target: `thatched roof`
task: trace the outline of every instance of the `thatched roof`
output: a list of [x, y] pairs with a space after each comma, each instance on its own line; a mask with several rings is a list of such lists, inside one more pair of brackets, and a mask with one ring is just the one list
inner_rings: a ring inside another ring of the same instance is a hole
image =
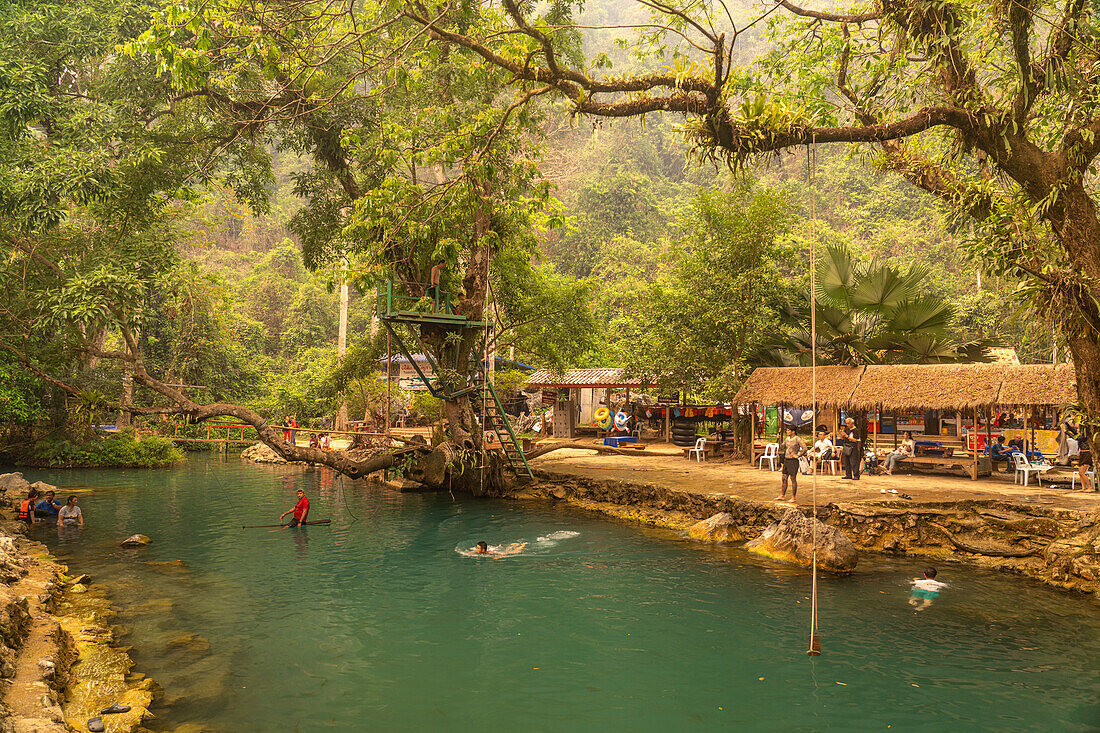
[[[735, 398], [733, 404], [763, 403], [807, 407], [813, 403], [812, 392], [811, 371], [810, 367], [760, 367], [753, 371]], [[817, 403], [822, 406], [847, 406], [865, 367], [831, 366], [817, 367]]]
[[[989, 405], [1018, 406], [1039, 406], [1072, 404], [1077, 402], [1075, 371], [1072, 365], [1014, 365], [994, 363], [972, 363], [968, 364], [874, 365], [863, 367], [818, 366], [818, 404], [827, 407], [871, 409], [879, 405], [886, 409], [921, 409], [960, 410]], [[807, 407], [812, 404], [810, 367], [761, 368], [754, 371], [734, 400], [734, 404], [762, 403]]]
[[1038, 406], [1047, 405], [1070, 405], [1078, 401], [1075, 367], [1071, 364], [1041, 365], [1006, 366], [1004, 376], [998, 397], [997, 403], [1004, 405]]
[[962, 410], [996, 403], [1006, 365], [983, 363], [974, 364], [880, 365], [868, 366], [853, 394], [851, 406], [857, 409], [873, 409], [877, 404], [886, 409], [921, 409]]

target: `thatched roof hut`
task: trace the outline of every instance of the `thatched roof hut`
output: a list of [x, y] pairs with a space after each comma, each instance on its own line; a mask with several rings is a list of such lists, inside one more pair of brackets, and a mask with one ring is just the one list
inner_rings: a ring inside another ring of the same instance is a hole
[[1078, 401], [1075, 367], [1071, 364], [1041, 364], [1037, 365], [1006, 366], [996, 404], [1011, 406], [1018, 405], [1025, 406], [1067, 405], [1074, 404]]
[[873, 365], [866, 367], [859, 384], [854, 391], [850, 405], [857, 409], [873, 409], [879, 405], [888, 410], [917, 409], [962, 410], [996, 403], [1005, 366], [1000, 364], [974, 363], [975, 364]]
[[[991, 405], [1016, 406], [1045, 406], [1077, 403], [1076, 380], [1073, 365], [1013, 365], [997, 363], [972, 363], [968, 364], [888, 365], [873, 365], [862, 367], [818, 366], [818, 404], [823, 407], [870, 409], [880, 406], [889, 410], [917, 409], [961, 410]], [[812, 404], [810, 367], [761, 367], [754, 371], [734, 400], [735, 404], [763, 403], [807, 407]]]
[[[810, 367], [759, 367], [751, 374], [734, 400], [734, 404], [764, 403], [807, 407], [814, 403]], [[817, 368], [817, 403], [821, 406], [844, 407], [849, 405], [852, 393], [858, 384], [865, 367], [833, 366], [822, 366]]]

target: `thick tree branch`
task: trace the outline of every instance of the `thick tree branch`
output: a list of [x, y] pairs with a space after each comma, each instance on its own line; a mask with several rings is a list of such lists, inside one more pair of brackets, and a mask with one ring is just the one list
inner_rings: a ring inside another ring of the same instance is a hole
[[778, 0], [779, 5], [798, 16], [805, 17], [827, 22], [863, 23], [879, 19], [882, 15], [877, 12], [839, 14], [810, 10], [795, 5], [787, 0]]

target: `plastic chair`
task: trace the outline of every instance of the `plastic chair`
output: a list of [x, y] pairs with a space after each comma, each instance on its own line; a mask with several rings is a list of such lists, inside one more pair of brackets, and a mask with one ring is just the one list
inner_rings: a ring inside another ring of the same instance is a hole
[[1029, 478], [1032, 473], [1036, 474], [1039, 486], [1041, 487], [1041, 474], [1053, 468], [1050, 466], [1044, 466], [1032, 464], [1029, 462], [1026, 456], [1019, 452], [1013, 452], [1011, 456], [1015, 468], [1014, 483], [1018, 481], [1022, 475], [1023, 479], [1021, 483], [1025, 486], [1029, 486]]
[[[1097, 487], [1096, 481], [1097, 481], [1095, 468], [1086, 469], [1086, 474], [1090, 480], [1094, 489]], [[1071, 481], [1071, 490], [1075, 489], [1075, 482], [1079, 475], [1079, 471], [1073, 471]]]
[[817, 464], [820, 466], [827, 467], [831, 474], [831, 475], [835, 475], [839, 466], [839, 459], [834, 457], [832, 458], [821, 458], [817, 459]]
[[700, 436], [697, 440], [694, 448], [690, 449], [687, 456], [689, 460], [693, 453], [696, 457], [697, 462], [701, 462], [705, 460], [705, 456], [704, 452], [705, 448], [706, 438]]
[[758, 469], [762, 469], [762, 464], [764, 460], [768, 460], [771, 466], [770, 470], [775, 471], [775, 462], [778, 458], [778, 443], [768, 443], [765, 447], [765, 451], [758, 460]]

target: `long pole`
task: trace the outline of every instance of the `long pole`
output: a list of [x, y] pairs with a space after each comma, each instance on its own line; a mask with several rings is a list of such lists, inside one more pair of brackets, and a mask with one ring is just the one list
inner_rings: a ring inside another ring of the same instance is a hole
[[385, 409], [385, 434], [387, 438], [390, 436], [390, 426], [391, 422], [390, 418], [391, 402], [392, 368], [392, 355], [391, 357], [392, 346], [391, 342], [392, 336], [387, 328], [387, 359], [386, 363], [387, 385], [387, 395]]
[[[812, 158], [807, 161], [810, 167], [810, 205], [811, 223], [810, 294], [811, 340], [812, 408], [816, 419], [817, 410], [816, 379], [816, 248], [816, 214], [815, 209], [816, 187], [816, 140], [813, 140]], [[812, 509], [811, 520], [813, 548], [812, 559], [811, 623], [807, 653], [811, 656], [821, 655], [821, 645], [818, 635], [817, 544], [816, 494], [818, 471], [812, 472]]]

